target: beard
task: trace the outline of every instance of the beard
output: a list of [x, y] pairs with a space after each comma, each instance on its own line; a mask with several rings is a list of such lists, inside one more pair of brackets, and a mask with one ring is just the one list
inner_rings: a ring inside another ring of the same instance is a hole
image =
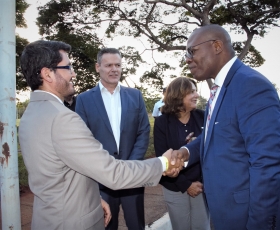
[[75, 93], [75, 91], [73, 83], [64, 79], [60, 74], [57, 73], [55, 74], [56, 78], [56, 90], [59, 94], [65, 98], [66, 97], [70, 95], [74, 95]]

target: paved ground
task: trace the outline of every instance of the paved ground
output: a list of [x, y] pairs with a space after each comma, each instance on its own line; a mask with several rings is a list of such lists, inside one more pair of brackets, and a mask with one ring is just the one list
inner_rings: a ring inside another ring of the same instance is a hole
[[[149, 187], [145, 188], [145, 223], [149, 226], [159, 219], [167, 212], [163, 199], [161, 185], [159, 185], [155, 187]], [[25, 192], [21, 194], [20, 200], [21, 204], [21, 216], [22, 230], [30, 230], [33, 202], [33, 194], [29, 191], [25, 191]], [[119, 226], [118, 230], [125, 230], [129, 229], [126, 226], [125, 221], [124, 221], [122, 212], [121, 211], [119, 218]], [[1, 221], [1, 217], [0, 219], [0, 230], [2, 225]]]

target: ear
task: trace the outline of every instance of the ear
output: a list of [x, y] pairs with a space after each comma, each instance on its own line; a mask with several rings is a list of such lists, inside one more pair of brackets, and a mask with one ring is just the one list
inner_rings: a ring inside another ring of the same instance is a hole
[[224, 49], [224, 45], [222, 41], [220, 40], [216, 40], [213, 45], [214, 45], [215, 52], [216, 54], [220, 54], [223, 50]]
[[41, 76], [44, 82], [45, 81], [46, 81], [50, 83], [53, 81], [52, 77], [53, 73], [49, 68], [45, 67], [44, 66], [41, 70]]
[[96, 71], [97, 72], [99, 73], [100, 66], [97, 62], [95, 65]]

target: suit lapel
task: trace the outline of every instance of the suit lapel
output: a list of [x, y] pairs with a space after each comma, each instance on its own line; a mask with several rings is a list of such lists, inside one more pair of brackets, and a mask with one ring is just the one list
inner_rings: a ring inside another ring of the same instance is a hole
[[105, 107], [101, 93], [99, 85], [98, 85], [92, 89], [92, 100], [95, 105], [100, 116], [103, 120], [108, 129], [113, 135], [113, 133], [109, 119]]
[[127, 114], [128, 106], [128, 97], [126, 88], [122, 86], [120, 86], [120, 91], [121, 107], [121, 118], [120, 131], [120, 135], [124, 127], [124, 124], [126, 120], [126, 116], [129, 116], [128, 112]]
[[[204, 144], [203, 159], [205, 158], [210, 142], [217, 115], [220, 108], [222, 102], [225, 96], [227, 89], [227, 88], [231, 81], [234, 75], [237, 70], [242, 64], [242, 62], [238, 59], [237, 59], [232, 66], [229, 71], [226, 77], [220, 92], [218, 97], [212, 114], [207, 133], [206, 139]], [[205, 137], [205, 131], [203, 136], [204, 137]], [[207, 110], [208, 112], [208, 108], [207, 106]], [[209, 112], [205, 113], [208, 114], [208, 113]], [[203, 140], [204, 143], [204, 138]]]
[[209, 141], [210, 142], [213, 129], [213, 128], [215, 124], [216, 117], [220, 107], [222, 101], [226, 92], [226, 87], [222, 86], [218, 97], [212, 114], [211, 117], [207, 133], [206, 139], [204, 145], [204, 158], [205, 156], [209, 145]]

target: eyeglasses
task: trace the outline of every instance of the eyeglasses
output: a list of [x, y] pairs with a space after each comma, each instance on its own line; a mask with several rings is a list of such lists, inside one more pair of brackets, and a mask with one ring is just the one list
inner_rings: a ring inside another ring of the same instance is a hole
[[66, 66], [62, 66], [50, 67], [53, 69], [66, 69], [70, 70], [71, 75], [74, 71], [73, 66], [72, 65], [68, 65]]
[[214, 42], [217, 40], [208, 40], [206, 41], [205, 41], [201, 43], [195, 45], [188, 48], [187, 51], [184, 56], [185, 60], [190, 59], [192, 59], [194, 54], [195, 50], [192, 49], [197, 46], [205, 43], [208, 42], [212, 41]]

